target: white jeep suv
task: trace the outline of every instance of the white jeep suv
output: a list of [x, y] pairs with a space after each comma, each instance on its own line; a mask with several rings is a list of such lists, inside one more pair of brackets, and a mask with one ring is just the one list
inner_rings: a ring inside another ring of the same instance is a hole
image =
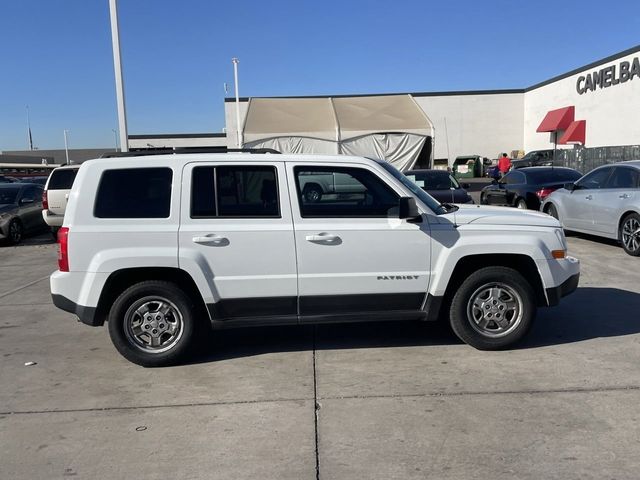
[[[479, 349], [502, 349], [521, 339], [530, 327], [539, 306], [551, 306], [578, 287], [579, 261], [566, 255], [567, 245], [558, 221], [547, 214], [495, 207], [441, 205], [387, 162], [348, 156], [234, 154], [184, 154], [90, 160], [80, 167], [72, 189], [59, 237], [59, 270], [51, 275], [51, 290], [55, 306], [76, 314], [83, 323], [97, 327], [107, 321], [111, 339], [121, 355], [142, 366], [166, 366], [183, 358], [201, 328], [386, 320], [434, 320], [444, 316], [460, 339]], [[344, 192], [325, 193], [319, 198], [306, 198], [301, 185], [310, 175], [338, 174], [361, 187]]]

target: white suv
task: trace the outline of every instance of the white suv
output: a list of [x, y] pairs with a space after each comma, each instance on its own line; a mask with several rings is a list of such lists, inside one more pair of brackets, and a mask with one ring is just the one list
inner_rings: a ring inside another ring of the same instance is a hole
[[55, 168], [48, 178], [44, 188], [42, 202], [43, 209], [42, 214], [45, 223], [50, 226], [52, 231], [55, 235], [58, 229], [62, 226], [69, 194], [74, 182], [79, 166], [80, 165], [70, 165]]
[[[502, 349], [523, 337], [533, 321], [538, 306], [551, 306], [578, 287], [579, 261], [566, 255], [567, 245], [558, 221], [547, 214], [495, 207], [441, 205], [387, 162], [347, 156], [257, 155], [237, 154], [183, 154], [91, 160], [82, 164], [70, 194], [63, 226], [59, 232], [59, 270], [50, 276], [54, 305], [77, 315], [84, 324], [99, 326], [106, 321], [116, 349], [130, 361], [149, 367], [177, 363], [186, 354], [199, 329], [351, 321], [448, 319], [459, 338], [479, 349]], [[345, 193], [325, 193], [319, 198], [306, 199], [301, 184], [309, 175], [339, 174], [362, 186]]]

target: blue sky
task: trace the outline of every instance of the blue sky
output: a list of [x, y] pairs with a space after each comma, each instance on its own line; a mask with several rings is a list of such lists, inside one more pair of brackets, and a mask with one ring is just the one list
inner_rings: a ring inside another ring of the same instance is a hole
[[[269, 96], [522, 88], [639, 44], [640, 4], [637, 0], [599, 1], [450, 0], [444, 3], [421, 0], [370, 1], [126, 0], [119, 0], [120, 27], [129, 134], [159, 133], [218, 132], [224, 127], [223, 84], [227, 82], [233, 95], [232, 56], [240, 57], [240, 94], [244, 96]], [[108, 0], [3, 0], [0, 4], [0, 150], [26, 149], [26, 104], [30, 106], [34, 146], [41, 148], [63, 148], [63, 130], [68, 128], [71, 148], [108, 147], [114, 144], [113, 128], [117, 125]]]

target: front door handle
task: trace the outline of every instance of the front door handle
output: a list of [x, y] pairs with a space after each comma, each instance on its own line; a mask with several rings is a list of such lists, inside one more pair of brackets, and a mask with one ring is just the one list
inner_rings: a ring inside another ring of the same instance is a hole
[[331, 234], [324, 232], [314, 235], [308, 235], [304, 238], [308, 241], [314, 243], [337, 244], [341, 244], [341, 239], [339, 236]]
[[191, 240], [195, 243], [205, 245], [224, 246], [229, 245], [229, 240], [225, 237], [220, 236], [216, 234], [209, 234], [204, 236], [194, 236]]
[[594, 199], [593, 198], [593, 196], [591, 195], [587, 195], [585, 198], [585, 199], [590, 200]]
[[620, 197], [618, 198], [625, 199], [629, 198], [629, 195], [625, 193], [626, 194], [622, 194], [618, 196]]

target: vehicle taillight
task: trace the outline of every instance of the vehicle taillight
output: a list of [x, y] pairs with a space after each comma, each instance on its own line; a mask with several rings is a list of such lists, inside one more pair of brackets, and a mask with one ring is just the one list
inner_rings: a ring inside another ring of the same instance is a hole
[[48, 210], [48, 199], [47, 190], [43, 190], [42, 197], [42, 206], [43, 210]]
[[61, 227], [58, 231], [57, 235], [58, 243], [58, 267], [61, 272], [69, 272], [68, 247], [68, 235], [69, 231], [68, 227]]
[[555, 188], [542, 188], [536, 192], [537, 197], [541, 200], [543, 200], [554, 191], [557, 189]]

